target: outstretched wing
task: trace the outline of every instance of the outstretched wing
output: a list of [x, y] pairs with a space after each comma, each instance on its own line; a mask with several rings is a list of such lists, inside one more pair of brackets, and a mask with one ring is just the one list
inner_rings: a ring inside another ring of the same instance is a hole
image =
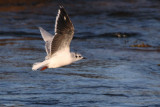
[[70, 44], [74, 34], [74, 27], [70, 19], [63, 6], [60, 6], [60, 9], [58, 10], [58, 14], [56, 18], [55, 29], [55, 35], [51, 43], [51, 55], [52, 55], [58, 51], [59, 50], [63, 49], [67, 47], [69, 49]]
[[45, 42], [45, 47], [47, 55], [49, 55], [51, 51], [51, 44], [52, 40], [54, 37], [54, 36], [42, 28], [40, 26], [39, 29], [41, 33], [42, 37]]

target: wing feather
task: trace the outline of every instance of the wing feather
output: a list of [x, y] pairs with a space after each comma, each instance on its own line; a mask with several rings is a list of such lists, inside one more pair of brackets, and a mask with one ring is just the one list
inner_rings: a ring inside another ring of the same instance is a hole
[[51, 44], [51, 55], [52, 55], [57, 52], [57, 51], [65, 48], [70, 46], [70, 44], [74, 34], [74, 27], [70, 19], [63, 6], [60, 6], [60, 9], [58, 10], [58, 14], [56, 18], [55, 29], [55, 36], [52, 41]]
[[49, 55], [51, 51], [51, 43], [54, 37], [54, 36], [45, 30], [41, 27], [39, 27], [39, 29], [41, 33], [42, 37], [45, 42], [45, 47], [47, 55]]

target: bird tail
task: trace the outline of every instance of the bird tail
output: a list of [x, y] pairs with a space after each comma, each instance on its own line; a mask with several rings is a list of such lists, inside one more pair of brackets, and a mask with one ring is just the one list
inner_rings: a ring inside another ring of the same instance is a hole
[[34, 63], [32, 69], [34, 71], [40, 68], [44, 67], [48, 65], [48, 61], [46, 59], [46, 61]]

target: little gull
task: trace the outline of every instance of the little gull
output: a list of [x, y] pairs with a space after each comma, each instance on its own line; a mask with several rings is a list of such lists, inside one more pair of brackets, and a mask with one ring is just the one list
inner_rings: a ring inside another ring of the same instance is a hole
[[45, 42], [45, 48], [47, 55], [45, 58], [46, 59], [42, 62], [38, 62], [33, 64], [32, 70], [36, 70], [40, 68], [41, 68], [41, 72], [42, 71], [48, 68], [57, 68], [63, 66], [68, 65], [76, 61], [83, 59], [85, 59], [82, 55], [77, 53], [71, 52], [70, 51], [70, 44], [74, 34], [74, 27], [70, 19], [63, 6], [61, 4], [59, 7], [58, 13], [56, 18], [55, 27], [55, 34], [54, 36], [48, 32], [43, 29], [44, 28], [39, 27], [42, 37]]

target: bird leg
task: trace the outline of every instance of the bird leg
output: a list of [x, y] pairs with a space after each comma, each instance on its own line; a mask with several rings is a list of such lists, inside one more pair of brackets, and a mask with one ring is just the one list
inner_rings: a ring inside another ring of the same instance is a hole
[[43, 68], [42, 67], [40, 71], [42, 71], [48, 68], [49, 67], [45, 66]]

